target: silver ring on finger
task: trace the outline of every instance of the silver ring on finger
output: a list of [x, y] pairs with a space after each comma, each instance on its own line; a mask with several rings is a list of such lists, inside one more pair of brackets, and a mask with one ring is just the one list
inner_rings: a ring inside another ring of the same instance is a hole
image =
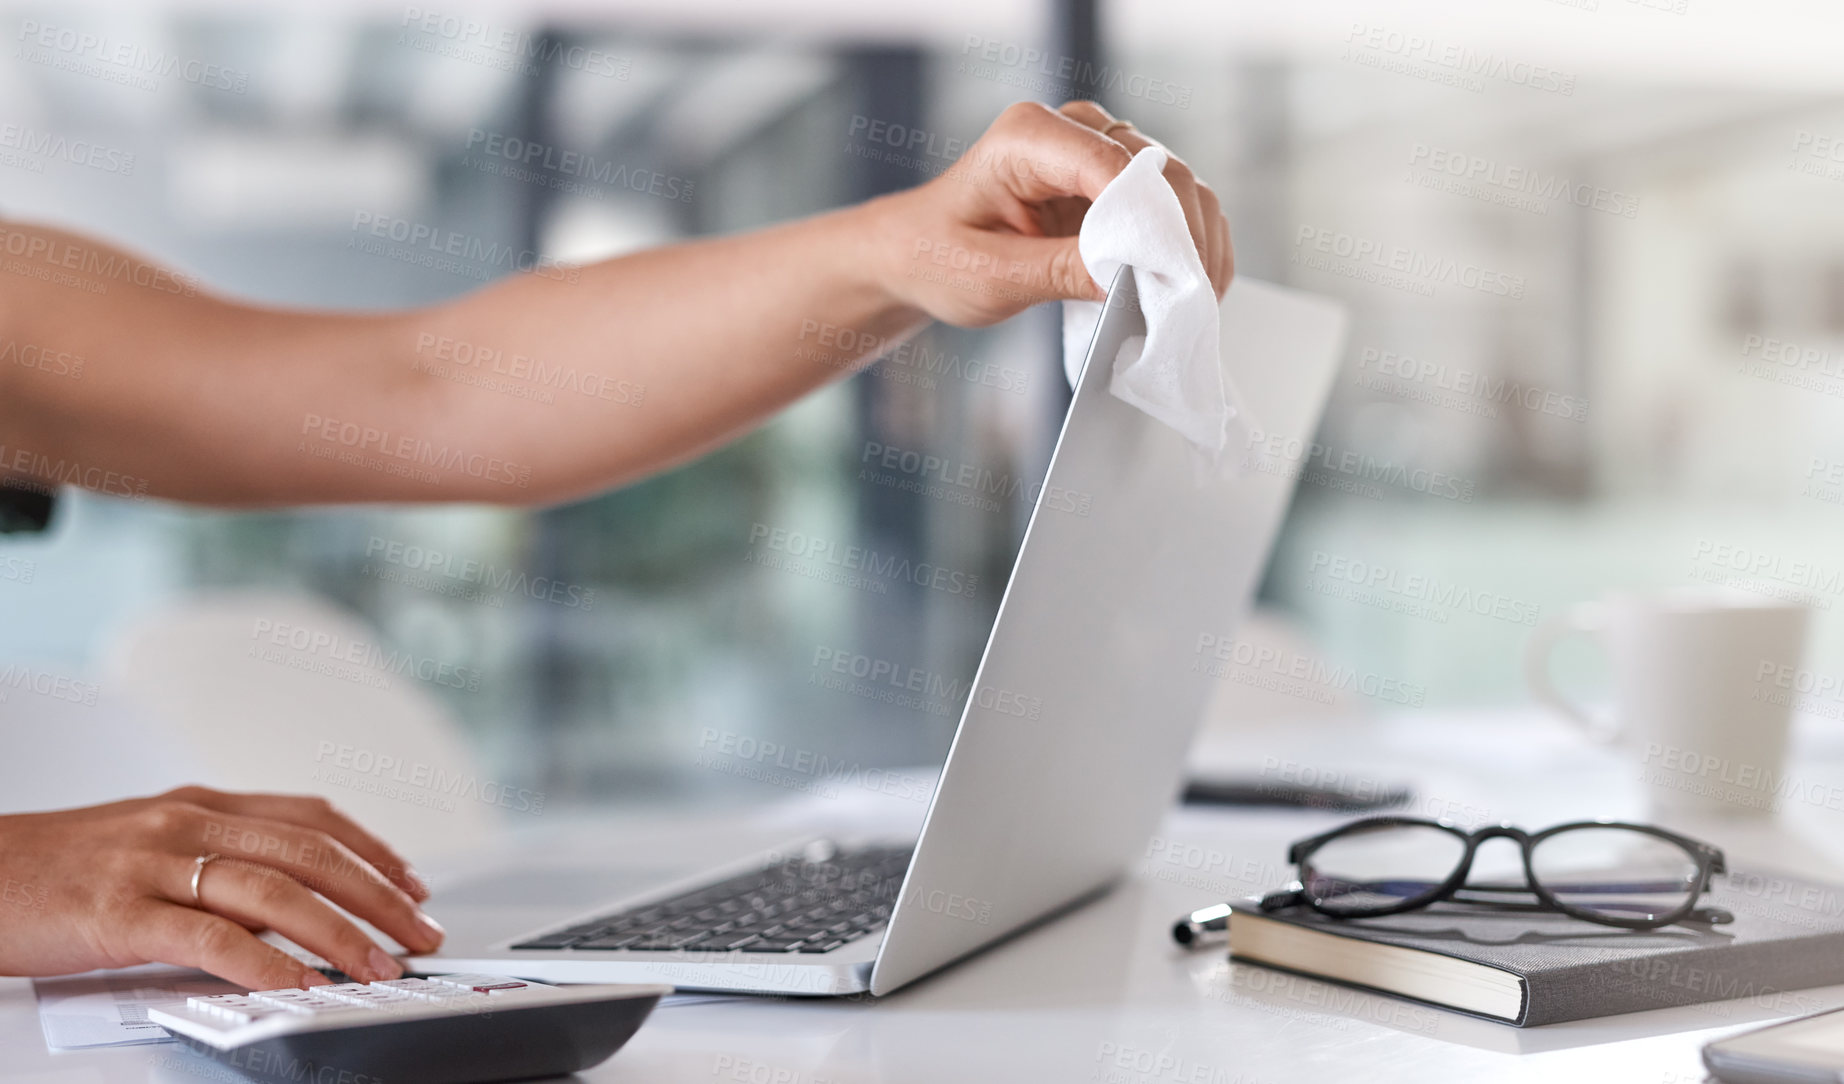
[[200, 894], [200, 886], [203, 872], [208, 864], [221, 856], [216, 853], [209, 853], [198, 856], [195, 860], [195, 868], [190, 881], [191, 893], [193, 897], [193, 906], [202, 909], [202, 900]]

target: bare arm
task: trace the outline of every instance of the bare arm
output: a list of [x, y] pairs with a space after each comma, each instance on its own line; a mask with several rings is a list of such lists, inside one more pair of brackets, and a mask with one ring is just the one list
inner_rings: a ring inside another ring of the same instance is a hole
[[[539, 268], [440, 306], [380, 315], [280, 311], [213, 297], [184, 278], [80, 236], [0, 223], [0, 474], [28, 484], [67, 484], [225, 505], [442, 500], [542, 503], [585, 495], [681, 462], [735, 436], [813, 388], [841, 376], [933, 317], [968, 325], [992, 324], [1042, 300], [1098, 296], [1074, 248], [1081, 212], [1145, 140], [1127, 128], [1101, 135], [1111, 118], [1082, 102], [1059, 113], [1029, 104], [1008, 110], [950, 173], [908, 192], [758, 232], [656, 249], [580, 268]], [[1229, 276], [1228, 237], [1214, 198], [1177, 160], [1169, 171], [1220, 290]]]

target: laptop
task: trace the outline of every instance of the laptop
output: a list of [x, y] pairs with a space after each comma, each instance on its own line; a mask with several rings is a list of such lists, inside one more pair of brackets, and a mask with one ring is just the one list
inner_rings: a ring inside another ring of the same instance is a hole
[[1238, 277], [1222, 304], [1222, 363], [1244, 398], [1248, 430], [1214, 467], [1178, 433], [1108, 393], [1112, 362], [1128, 338], [1145, 333], [1131, 278], [1122, 274], [1112, 288], [919, 836], [901, 840], [808, 840], [698, 875], [567, 902], [509, 880], [483, 905], [438, 893], [432, 905], [450, 932], [441, 954], [410, 959], [417, 971], [506, 973], [539, 981], [669, 983], [682, 989], [793, 995], [885, 994], [1094, 897], [1118, 880], [1175, 798], [1187, 750], [1217, 680], [1193, 661], [1201, 637], [1227, 634], [1250, 602], [1299, 472], [1252, 467], [1274, 461], [1254, 447], [1303, 446], [1312, 439], [1342, 350], [1343, 309], [1326, 299]]

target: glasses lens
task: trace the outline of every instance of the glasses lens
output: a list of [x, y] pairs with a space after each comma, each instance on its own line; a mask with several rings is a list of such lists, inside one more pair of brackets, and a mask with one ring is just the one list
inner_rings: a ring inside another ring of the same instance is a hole
[[1323, 844], [1302, 862], [1302, 883], [1308, 896], [1322, 909], [1333, 914], [1357, 914], [1432, 897], [1460, 865], [1466, 849], [1465, 841], [1455, 834], [1429, 825], [1379, 825], [1358, 827]]
[[1542, 839], [1531, 851], [1532, 872], [1536, 880], [1563, 904], [1622, 920], [1653, 920], [1682, 909], [1695, 898], [1699, 868], [1695, 855], [1675, 842], [1645, 833], [1613, 826], [1592, 826], [1567, 830]]

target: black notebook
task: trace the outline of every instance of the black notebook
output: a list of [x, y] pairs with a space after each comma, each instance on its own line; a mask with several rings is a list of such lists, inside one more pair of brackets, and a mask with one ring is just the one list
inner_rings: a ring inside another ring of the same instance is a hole
[[1263, 915], [1252, 900], [1236, 905], [1229, 924], [1232, 957], [1394, 994], [1523, 1027], [1650, 1009], [1748, 997], [1844, 982], [1844, 889], [1776, 875], [1736, 874], [1718, 880], [1705, 902], [1734, 912], [1735, 922], [1719, 926], [1672, 926], [1650, 931], [1621, 930], [1555, 914], [1500, 912], [1449, 904], [1382, 918], [1345, 920], [1328, 918], [1301, 906]]

